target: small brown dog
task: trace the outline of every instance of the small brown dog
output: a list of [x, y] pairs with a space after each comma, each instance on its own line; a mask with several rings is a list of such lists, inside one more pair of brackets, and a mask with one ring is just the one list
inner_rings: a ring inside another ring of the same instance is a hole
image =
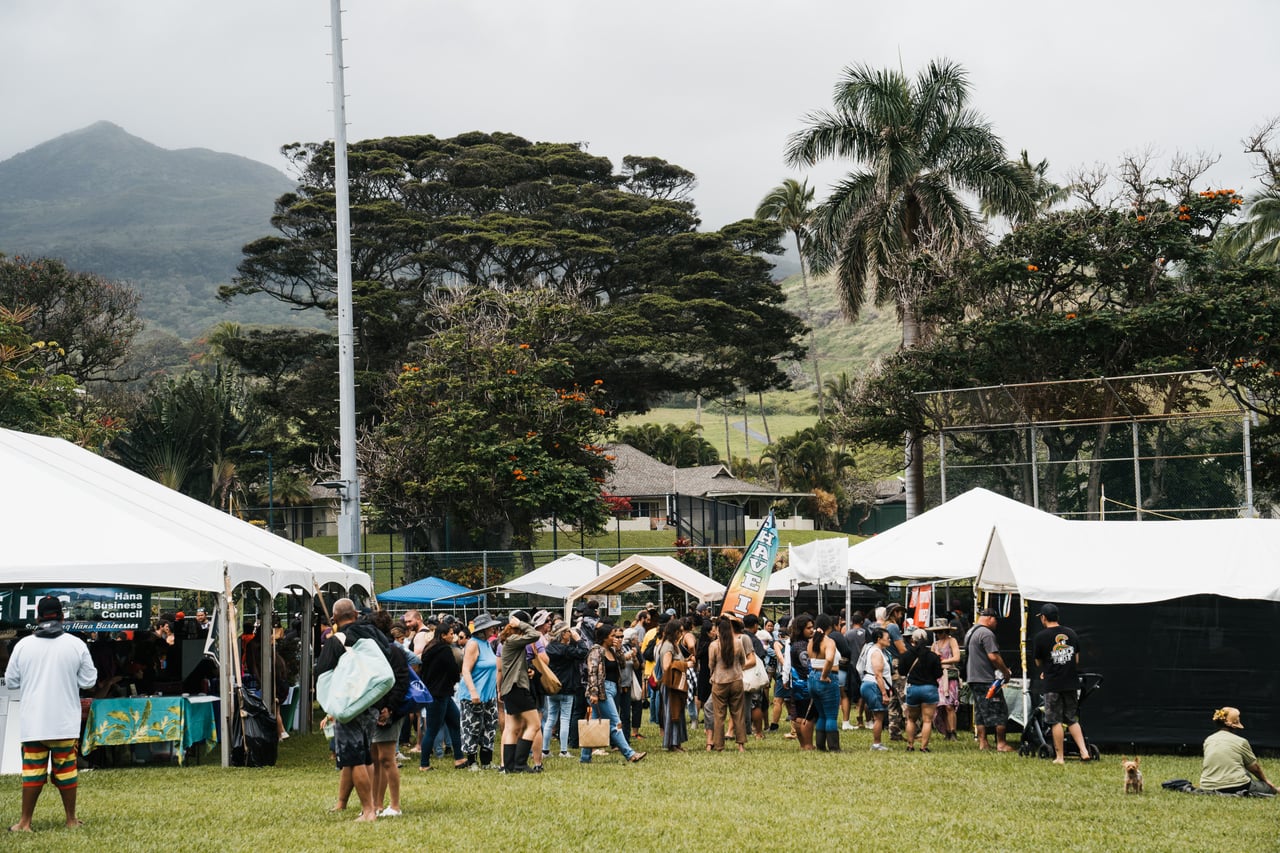
[[1121, 757], [1123, 777], [1124, 792], [1141, 794], [1144, 790], [1143, 785], [1143, 775], [1140, 769], [1140, 758], [1136, 757], [1131, 760]]

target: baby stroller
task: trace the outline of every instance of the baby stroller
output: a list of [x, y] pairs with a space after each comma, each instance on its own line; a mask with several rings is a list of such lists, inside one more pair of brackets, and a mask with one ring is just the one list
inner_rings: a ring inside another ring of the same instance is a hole
[[[1055, 755], [1051, 727], [1046, 721], [1042, 696], [1025, 725], [1018, 754], [1023, 757], [1037, 756], [1041, 758], [1053, 759]], [[1095, 673], [1085, 673], [1080, 675], [1079, 705], [1083, 705], [1088, 697], [1100, 687], [1103, 681], [1102, 675]], [[1071, 737], [1064, 732], [1064, 757], [1079, 756], [1079, 751]], [[1100, 751], [1094, 743], [1086, 739], [1085, 743], [1091, 760], [1097, 760], [1100, 756]]]

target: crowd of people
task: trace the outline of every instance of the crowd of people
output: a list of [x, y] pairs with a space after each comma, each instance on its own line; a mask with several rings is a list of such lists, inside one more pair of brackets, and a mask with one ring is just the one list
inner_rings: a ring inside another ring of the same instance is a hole
[[[1004, 735], [1008, 712], [998, 684], [1012, 675], [994, 640], [997, 611], [983, 609], [960, 643], [952, 619], [937, 619], [929, 628], [907, 626], [902, 605], [877, 608], [873, 617], [820, 614], [778, 619], [715, 617], [706, 603], [684, 616], [648, 606], [626, 625], [612, 622], [589, 600], [569, 623], [545, 611], [513, 611], [504, 621], [484, 613], [469, 623], [447, 617], [426, 619], [413, 609], [395, 621], [385, 609], [363, 613], [347, 598], [336, 601], [323, 631], [316, 661], [317, 677], [334, 670], [353, 645], [367, 639], [388, 659], [392, 684], [354, 719], [322, 721], [340, 777], [335, 811], [346, 810], [353, 791], [359, 799], [361, 822], [401, 816], [399, 746], [407, 740], [420, 755], [419, 771], [432, 770], [431, 757], [448, 745], [456, 770], [539, 773], [552, 754], [589, 763], [616, 750], [624, 762], [640, 762], [648, 753], [635, 749], [646, 707], [667, 752], [686, 752], [691, 729], [703, 728], [707, 751], [722, 751], [731, 738], [738, 751], [780, 729], [803, 750], [841, 751], [841, 731], [870, 727], [873, 751], [885, 751], [884, 732], [912, 751], [928, 752], [935, 733], [954, 740], [962, 676], [973, 698], [977, 748], [1010, 751]], [[5, 671], [6, 686], [21, 690], [29, 712], [21, 717], [23, 811], [11, 831], [29, 831], [40, 790], [49, 782], [59, 789], [67, 826], [76, 826], [76, 747], [81, 725], [81, 692], [95, 689], [101, 678], [88, 645], [62, 629], [62, 604], [47, 596], [38, 602], [36, 631], [14, 643]], [[1058, 764], [1069, 733], [1083, 762], [1090, 759], [1077, 716], [1078, 639], [1050, 603], [1038, 610], [1042, 629], [1032, 641]], [[1206, 739], [1200, 787], [1179, 779], [1164, 785], [1200, 792], [1267, 797], [1276, 792], [1244, 736], [1239, 709], [1225, 706], [1212, 713], [1218, 730]], [[605, 721], [606, 740], [580, 744], [578, 720]], [[418, 681], [432, 699], [420, 709], [408, 702]]]

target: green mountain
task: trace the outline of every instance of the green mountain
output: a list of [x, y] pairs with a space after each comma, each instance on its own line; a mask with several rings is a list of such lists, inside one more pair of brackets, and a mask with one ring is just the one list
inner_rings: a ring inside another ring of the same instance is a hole
[[132, 135], [110, 122], [100, 122], [41, 144], [0, 163], [0, 252], [10, 255], [58, 257], [75, 269], [127, 282], [141, 293], [140, 313], [152, 326], [190, 337], [223, 320], [250, 323], [296, 322], [294, 312], [268, 298], [239, 299], [227, 306], [216, 301], [217, 288], [232, 278], [243, 244], [269, 233], [274, 200], [295, 186], [281, 171], [247, 158], [201, 149], [166, 150]]

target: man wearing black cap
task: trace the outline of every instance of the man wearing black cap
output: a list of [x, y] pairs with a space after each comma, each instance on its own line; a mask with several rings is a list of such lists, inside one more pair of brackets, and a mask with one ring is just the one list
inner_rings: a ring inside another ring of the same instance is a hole
[[80, 690], [92, 688], [97, 680], [97, 672], [85, 643], [78, 638], [64, 632], [62, 604], [58, 598], [46, 595], [37, 603], [37, 624], [34, 633], [16, 643], [5, 673], [6, 684], [11, 690], [22, 689], [20, 736], [22, 744], [22, 795], [20, 820], [9, 831], [30, 832], [35, 807], [45, 782], [50, 779], [61, 795], [67, 827], [80, 826], [76, 813], [77, 768], [76, 745], [80, 732]]
[[970, 632], [966, 646], [968, 652], [967, 677], [975, 702], [974, 722], [980, 751], [990, 749], [987, 737], [987, 729], [994, 729], [997, 751], [1004, 752], [1014, 751], [1006, 742], [1006, 725], [1008, 717], [1008, 708], [1001, 690], [996, 690], [991, 698], [986, 697], [996, 678], [996, 671], [1006, 681], [1012, 673], [1000, 655], [994, 630], [998, 617], [997, 610], [988, 608], [980, 611], [977, 622]]
[[1046, 722], [1051, 725], [1055, 752], [1055, 764], [1064, 764], [1064, 724], [1072, 736], [1082, 761], [1089, 761], [1090, 757], [1078, 719], [1078, 688], [1079, 639], [1074, 631], [1058, 622], [1059, 610], [1053, 603], [1044, 603], [1038, 612], [1043, 629], [1034, 637], [1033, 646], [1035, 660], [1044, 693], [1045, 713]]

